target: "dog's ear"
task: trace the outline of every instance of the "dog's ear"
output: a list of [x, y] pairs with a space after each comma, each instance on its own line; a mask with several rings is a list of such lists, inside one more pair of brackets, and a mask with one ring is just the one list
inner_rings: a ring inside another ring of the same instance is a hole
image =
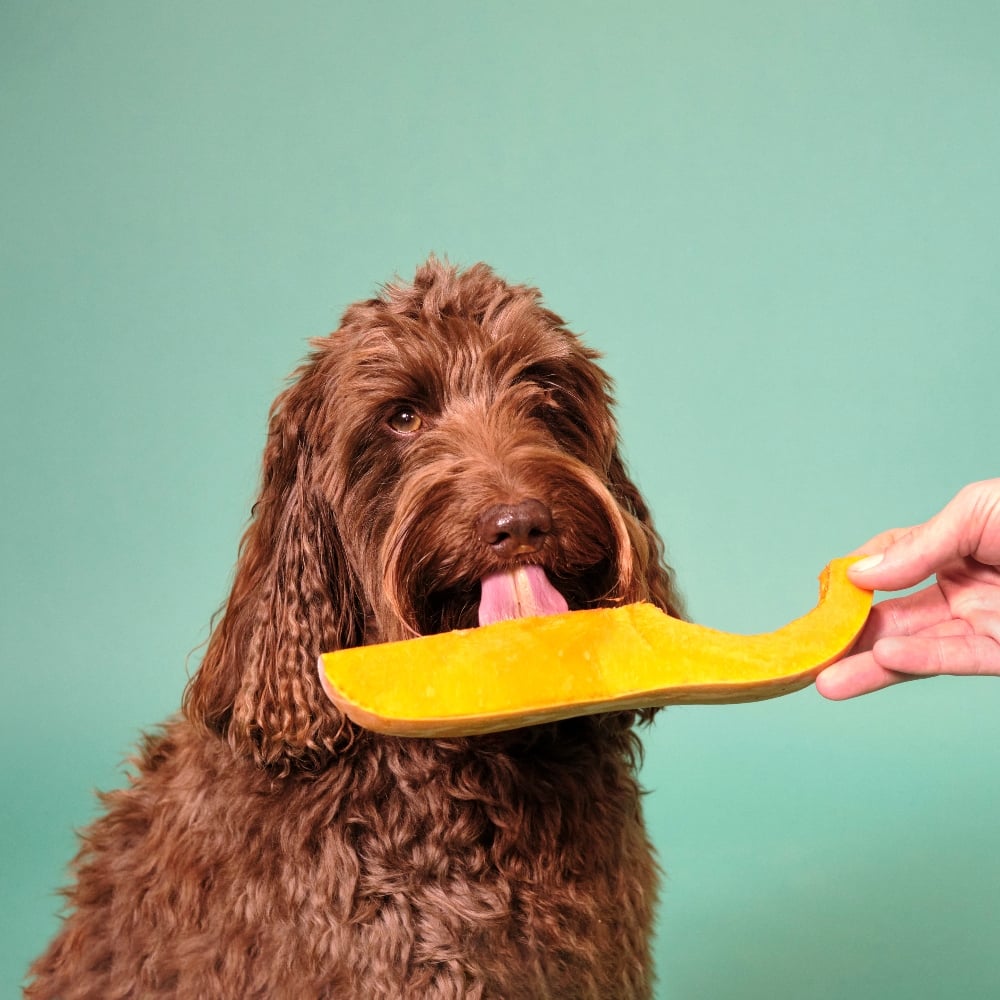
[[363, 626], [362, 605], [352, 581], [333, 513], [315, 486], [316, 438], [331, 387], [331, 373], [323, 369], [318, 352], [273, 404], [260, 493], [241, 545], [231, 593], [214, 628], [203, 660], [184, 693], [184, 711], [189, 719], [226, 736], [233, 747], [267, 765], [317, 767], [353, 738], [352, 724], [338, 713], [320, 689], [316, 665], [319, 653], [360, 643]]
[[639, 490], [629, 476], [618, 448], [613, 451], [608, 468], [608, 478], [610, 490], [627, 516], [636, 556], [635, 572], [644, 581], [647, 592], [646, 599], [674, 617], [684, 618], [683, 600], [676, 586], [673, 570], [665, 563], [663, 542], [653, 525], [649, 509]]

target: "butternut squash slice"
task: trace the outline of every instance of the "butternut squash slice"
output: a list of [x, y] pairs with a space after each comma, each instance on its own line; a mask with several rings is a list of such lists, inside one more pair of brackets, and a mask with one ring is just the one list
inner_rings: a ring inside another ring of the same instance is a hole
[[352, 648], [321, 655], [319, 667], [324, 690], [341, 711], [357, 723], [378, 732], [402, 736], [439, 737], [482, 734], [593, 713], [677, 704], [706, 704], [756, 701], [791, 693], [811, 683], [820, 669], [840, 658], [850, 648], [868, 617], [873, 594], [854, 585], [845, 574], [854, 557], [833, 560], [821, 573], [819, 602], [812, 611], [773, 632], [747, 636], [722, 632], [669, 617], [651, 604], [639, 603], [614, 608], [574, 611], [507, 621], [399, 642]]

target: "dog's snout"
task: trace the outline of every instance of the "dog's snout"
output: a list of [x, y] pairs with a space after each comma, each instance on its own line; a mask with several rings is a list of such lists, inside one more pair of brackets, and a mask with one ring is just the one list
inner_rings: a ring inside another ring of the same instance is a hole
[[552, 517], [549, 508], [539, 500], [531, 498], [515, 504], [498, 504], [487, 509], [478, 519], [477, 528], [480, 539], [499, 555], [505, 558], [537, 551], [542, 545], [546, 537], [552, 530]]

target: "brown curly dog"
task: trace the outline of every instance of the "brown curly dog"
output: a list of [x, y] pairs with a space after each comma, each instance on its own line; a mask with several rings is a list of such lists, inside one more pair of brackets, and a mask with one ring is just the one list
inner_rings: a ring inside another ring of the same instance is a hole
[[234, 584], [177, 718], [143, 742], [129, 787], [102, 796], [107, 812], [83, 833], [61, 932], [32, 969], [26, 996], [67, 1000], [162, 997], [291, 1000], [637, 998], [651, 996], [650, 932], [658, 872], [641, 819], [634, 712], [600, 715], [471, 739], [392, 739], [360, 729], [339, 714], [321, 690], [315, 666], [319, 652], [547, 611], [650, 599], [673, 615], [681, 612], [659, 538], [619, 455], [608, 376], [532, 288], [508, 285], [483, 264], [462, 272], [431, 258], [408, 285], [389, 285], [380, 297], [349, 307], [337, 332], [313, 343], [314, 351], [272, 408], [260, 493], [240, 549]]

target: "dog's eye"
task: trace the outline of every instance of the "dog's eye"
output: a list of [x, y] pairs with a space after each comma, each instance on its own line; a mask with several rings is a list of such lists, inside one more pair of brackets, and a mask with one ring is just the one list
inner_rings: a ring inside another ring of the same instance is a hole
[[395, 433], [407, 435], [416, 433], [422, 425], [422, 419], [413, 408], [404, 406], [394, 411], [388, 419], [387, 424]]
[[545, 387], [540, 389], [533, 401], [533, 416], [548, 422], [557, 417], [563, 408], [555, 389], [551, 387]]

